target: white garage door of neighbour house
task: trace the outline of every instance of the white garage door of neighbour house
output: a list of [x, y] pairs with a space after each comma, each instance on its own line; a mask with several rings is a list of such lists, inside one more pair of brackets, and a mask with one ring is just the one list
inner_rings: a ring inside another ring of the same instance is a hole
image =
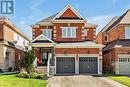
[[130, 74], [130, 58], [119, 58], [119, 74]]

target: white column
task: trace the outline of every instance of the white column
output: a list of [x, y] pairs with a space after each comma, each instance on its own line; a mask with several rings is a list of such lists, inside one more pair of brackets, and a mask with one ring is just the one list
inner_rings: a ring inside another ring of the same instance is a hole
[[99, 51], [98, 64], [98, 74], [102, 74], [102, 48], [100, 48]]
[[55, 75], [56, 73], [56, 57], [54, 55], [55, 61]]
[[115, 63], [116, 73], [117, 74], [119, 74], [119, 56], [118, 59]]
[[49, 77], [50, 71], [50, 62], [51, 54], [50, 52], [48, 56], [47, 69], [47, 74]]
[[79, 74], [79, 57], [77, 55], [75, 58], [75, 74]]

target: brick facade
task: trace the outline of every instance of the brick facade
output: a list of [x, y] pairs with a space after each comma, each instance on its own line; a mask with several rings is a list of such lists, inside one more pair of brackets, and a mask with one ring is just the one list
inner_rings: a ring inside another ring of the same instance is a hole
[[99, 48], [56, 48], [55, 50], [56, 54], [99, 54]]

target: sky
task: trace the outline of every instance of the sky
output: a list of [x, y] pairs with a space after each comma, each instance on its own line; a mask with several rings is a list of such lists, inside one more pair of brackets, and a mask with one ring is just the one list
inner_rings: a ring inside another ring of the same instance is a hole
[[87, 22], [89, 23], [93, 23], [98, 25], [96, 32], [97, 33], [115, 16], [120, 16], [129, 9], [130, 9], [130, 0], [15, 0], [15, 13], [12, 15], [3, 15], [9, 17], [12, 22], [22, 31], [27, 34], [27, 36], [31, 38], [31, 29], [30, 25], [32, 25], [41, 20], [58, 12], [62, 10], [67, 4], [71, 4], [85, 19], [86, 17]]

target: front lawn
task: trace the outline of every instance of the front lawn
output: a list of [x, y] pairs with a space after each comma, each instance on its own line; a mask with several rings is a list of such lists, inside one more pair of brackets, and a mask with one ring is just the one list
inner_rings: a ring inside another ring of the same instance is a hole
[[114, 80], [122, 84], [126, 85], [130, 87], [130, 78], [126, 76], [117, 76], [119, 75], [115, 76], [111, 75], [107, 75], [109, 78]]
[[0, 75], [0, 87], [46, 87], [47, 82], [45, 80], [31, 79], [20, 78], [15, 76], [16, 75]]

